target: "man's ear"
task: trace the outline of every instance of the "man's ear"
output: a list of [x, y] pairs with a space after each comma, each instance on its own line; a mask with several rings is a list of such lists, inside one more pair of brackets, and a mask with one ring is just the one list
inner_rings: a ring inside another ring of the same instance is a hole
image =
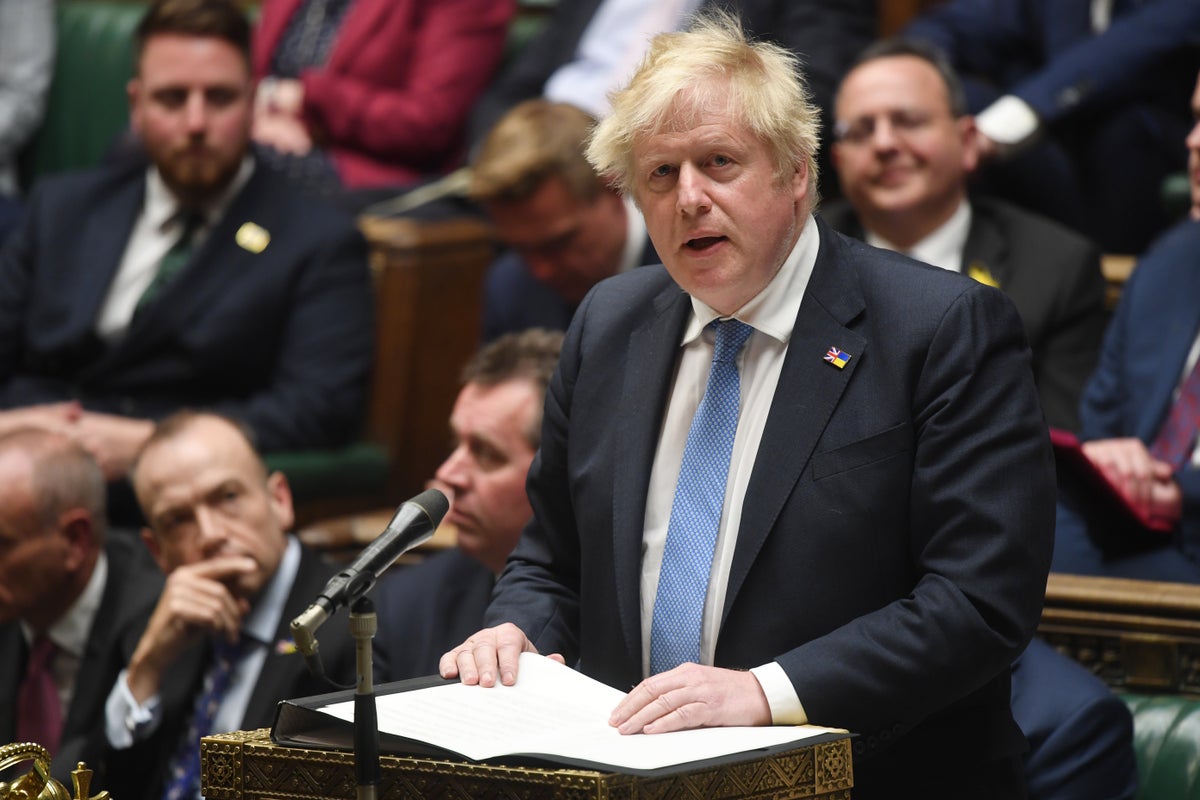
[[94, 522], [86, 509], [74, 508], [60, 514], [58, 522], [59, 531], [66, 541], [67, 545], [65, 560], [65, 566], [71, 571], [75, 571], [85, 564], [95, 548], [96, 531]]
[[979, 132], [975, 119], [972, 115], [963, 115], [955, 122], [962, 144], [962, 167], [965, 174], [969, 176], [974, 173], [980, 163]]
[[269, 500], [283, 531], [289, 531], [295, 523], [295, 517], [292, 494], [286, 476], [281, 472], [276, 471], [270, 474], [267, 479], [267, 488]]
[[142, 101], [141, 94], [142, 85], [139, 78], [135, 77], [129, 80], [126, 85], [126, 94], [130, 118], [130, 128], [140, 136], [141, 135], [140, 112], [140, 105]]
[[143, 527], [140, 532], [140, 536], [144, 544], [155, 562], [163, 573], [167, 574], [169, 571], [163, 555], [161, 547], [152, 529], [148, 527]]

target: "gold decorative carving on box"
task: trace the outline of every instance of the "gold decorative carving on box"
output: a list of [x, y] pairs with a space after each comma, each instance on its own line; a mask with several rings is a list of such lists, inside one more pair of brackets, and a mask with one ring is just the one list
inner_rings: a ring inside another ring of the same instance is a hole
[[[20, 742], [0, 746], [0, 774], [26, 762], [32, 762], [31, 770], [9, 782], [0, 782], [0, 800], [72, 800], [72, 796], [60, 782], [50, 776], [51, 758], [46, 748], [34, 742]], [[109, 792], [105, 791], [89, 798], [92, 770], [88, 769], [83, 762], [78, 762], [76, 769], [71, 772], [75, 800], [110, 800]]]
[[[556, 769], [473, 763], [414, 757], [383, 756], [378, 800], [403, 800], [407, 798], [488, 798], [494, 800], [650, 800], [674, 798], [773, 800], [849, 800], [852, 777], [850, 739], [838, 739], [752, 760], [657, 776], [643, 776], [574, 769]], [[357, 796], [352, 752], [277, 746], [270, 741], [268, 729], [207, 736], [201, 741], [203, 793], [208, 800], [333, 800]]]

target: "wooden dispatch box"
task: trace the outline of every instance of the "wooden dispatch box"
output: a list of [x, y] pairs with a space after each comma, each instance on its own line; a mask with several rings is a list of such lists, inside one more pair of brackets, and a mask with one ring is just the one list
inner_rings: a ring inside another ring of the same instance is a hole
[[[679, 771], [654, 777], [584, 770], [488, 765], [414, 757], [382, 755], [378, 800], [421, 798], [465, 800], [637, 800], [679, 798], [713, 800], [758, 799], [849, 800], [852, 781], [850, 738], [839, 738], [738, 762]], [[352, 752], [283, 747], [271, 742], [269, 728], [208, 736], [201, 740], [201, 790], [206, 800], [266, 800], [271, 797], [292, 800], [355, 800], [356, 782]]]

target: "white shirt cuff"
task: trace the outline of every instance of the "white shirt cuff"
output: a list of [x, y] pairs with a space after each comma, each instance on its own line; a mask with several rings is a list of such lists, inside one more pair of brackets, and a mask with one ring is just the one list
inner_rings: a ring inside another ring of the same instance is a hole
[[145, 704], [139, 704], [133, 696], [127, 685], [127, 670], [122, 670], [117, 679], [106, 701], [105, 710], [105, 730], [109, 745], [116, 749], [126, 749], [147, 738], [157, 729], [162, 720], [161, 699], [157, 694], [148, 698]]
[[791, 682], [786, 673], [778, 662], [771, 662], [750, 670], [759, 683], [766, 697], [772, 716], [772, 725], [802, 725], [808, 723], [808, 718]]
[[1013, 95], [1006, 95], [999, 98], [976, 116], [977, 127], [985, 136], [1000, 145], [1012, 147], [1020, 144], [1037, 132], [1039, 125], [1037, 114], [1027, 103]]

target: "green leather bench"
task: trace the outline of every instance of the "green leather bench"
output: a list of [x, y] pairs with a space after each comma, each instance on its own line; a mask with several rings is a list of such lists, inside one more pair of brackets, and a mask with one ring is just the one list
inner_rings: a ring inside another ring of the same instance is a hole
[[1135, 746], [1139, 775], [1138, 800], [1200, 800], [1200, 701], [1173, 695], [1122, 694], [1122, 698], [1133, 713]]
[[1200, 585], [1181, 584], [1051, 573], [1038, 635], [1082, 664], [1107, 683], [1125, 702], [1133, 714], [1134, 744], [1139, 773], [1138, 800], [1200, 800], [1200, 669]]

